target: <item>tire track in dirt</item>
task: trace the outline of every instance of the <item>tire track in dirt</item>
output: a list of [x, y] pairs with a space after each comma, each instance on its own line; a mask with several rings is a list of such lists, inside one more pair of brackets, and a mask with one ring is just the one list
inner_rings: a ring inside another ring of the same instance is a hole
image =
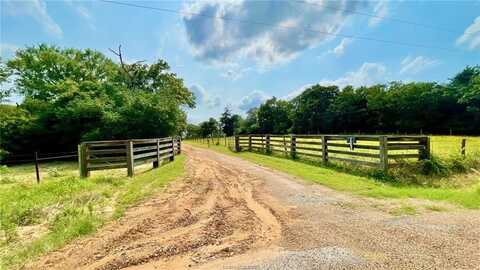
[[366, 198], [335, 191], [320, 185], [311, 185], [280, 172], [259, 166], [243, 160], [203, 149], [194, 148], [186, 145], [184, 149], [187, 156], [187, 176], [169, 185], [165, 192], [129, 210], [123, 218], [107, 225], [92, 237], [76, 241], [58, 251], [48, 254], [27, 268], [32, 269], [61, 269], [104, 270], [121, 269], [135, 270], [158, 269], [380, 269], [480, 269], [480, 254], [478, 250], [480, 243], [480, 211], [455, 209], [445, 212], [427, 212], [412, 216], [396, 216], [389, 213], [388, 208], [402, 206], [403, 201]]
[[263, 199], [261, 183], [249, 180], [246, 174], [237, 170], [226, 168], [214, 160], [204, 158], [200, 155], [187, 153], [187, 176], [171, 185], [166, 192], [128, 211], [125, 217], [106, 226], [92, 237], [72, 243], [58, 251], [52, 252], [26, 268], [31, 269], [68, 269], [109, 270], [144, 267], [150, 269], [159, 268], [183, 268], [225, 257], [241, 254], [248, 250], [267, 246], [281, 237], [281, 225], [273, 211], [258, 201]]

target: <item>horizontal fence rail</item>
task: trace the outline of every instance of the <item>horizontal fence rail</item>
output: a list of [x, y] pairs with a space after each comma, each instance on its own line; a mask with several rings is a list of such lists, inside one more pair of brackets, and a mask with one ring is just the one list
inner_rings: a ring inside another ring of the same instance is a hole
[[78, 151], [80, 174], [81, 177], [88, 177], [91, 171], [100, 170], [122, 168], [127, 168], [127, 175], [132, 178], [134, 174], [134, 169], [136, 165], [152, 162], [154, 167], [158, 167], [161, 162], [166, 159], [173, 161], [176, 154], [181, 154], [181, 139], [174, 137], [169, 137], [165, 138], [145, 139], [122, 140], [102, 141], [91, 141], [81, 143], [78, 147]]
[[386, 172], [391, 165], [396, 164], [399, 160], [410, 159], [415, 159], [420, 160], [430, 158], [430, 138], [427, 136], [398, 136], [376, 135], [276, 135], [261, 134], [263, 135], [247, 135], [235, 136], [235, 151], [255, 151], [269, 154], [272, 153], [282, 154], [294, 159], [298, 157], [307, 157], [320, 160], [324, 163], [331, 161], [336, 161], [353, 163], [358, 165], [376, 167]]

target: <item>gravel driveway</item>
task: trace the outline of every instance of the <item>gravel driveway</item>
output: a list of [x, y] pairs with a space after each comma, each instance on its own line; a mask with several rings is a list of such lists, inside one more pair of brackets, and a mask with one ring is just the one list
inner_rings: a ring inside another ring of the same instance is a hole
[[186, 145], [184, 153], [188, 156], [188, 176], [172, 184], [167, 191], [127, 212], [125, 218], [109, 224], [92, 237], [74, 242], [59, 251], [48, 254], [30, 266], [30, 269], [275, 269], [480, 269], [480, 212], [455, 209], [445, 212], [423, 211], [417, 216], [393, 216], [387, 210], [401, 205], [400, 201], [363, 198], [335, 191], [319, 185], [308, 184], [285, 174], [255, 165], [241, 159]]

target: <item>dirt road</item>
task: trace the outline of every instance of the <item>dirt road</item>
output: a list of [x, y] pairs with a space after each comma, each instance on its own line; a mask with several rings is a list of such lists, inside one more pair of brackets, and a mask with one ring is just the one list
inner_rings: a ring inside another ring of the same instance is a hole
[[308, 185], [287, 175], [254, 165], [245, 161], [206, 150], [186, 146], [184, 151], [188, 157], [188, 176], [172, 184], [167, 191], [127, 212], [125, 217], [108, 225], [92, 237], [74, 242], [60, 250], [47, 255], [27, 268], [34, 269], [228, 269], [480, 269], [480, 212], [459, 210], [444, 212], [429, 212], [414, 216], [392, 216], [385, 210], [400, 202], [360, 198], [337, 192], [318, 185]]

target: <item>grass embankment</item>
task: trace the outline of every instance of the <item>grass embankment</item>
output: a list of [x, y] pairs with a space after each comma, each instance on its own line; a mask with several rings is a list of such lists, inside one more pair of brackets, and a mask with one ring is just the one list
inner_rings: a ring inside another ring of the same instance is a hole
[[[344, 172], [337, 168], [323, 167], [296, 161], [280, 157], [266, 155], [247, 152], [236, 153], [221, 145], [210, 145], [209, 149], [244, 159], [252, 162], [296, 176], [310, 182], [321, 184], [340, 191], [344, 191], [365, 196], [383, 198], [414, 198], [450, 202], [466, 208], [476, 209], [480, 208], [480, 184], [477, 179], [476, 183], [463, 187], [458, 188], [448, 187], [427, 187], [396, 182], [389, 182], [389, 179], [367, 175], [355, 174]], [[200, 147], [207, 148], [207, 145], [190, 141], [190, 144]]]
[[41, 164], [42, 181], [40, 185], [35, 184], [35, 174], [33, 164], [8, 167], [1, 167], [0, 186], [0, 269], [9, 268], [18, 268], [43, 253], [59, 248], [72, 239], [95, 232], [99, 227], [107, 221], [121, 216], [128, 207], [137, 203], [142, 199], [158, 191], [168, 183], [183, 174], [184, 168], [185, 156], [179, 155], [174, 162], [168, 163], [157, 169], [151, 169], [151, 163], [136, 169], [137, 174], [133, 179], [126, 177], [125, 169], [92, 172], [92, 176], [85, 179], [79, 179], [78, 174], [77, 163], [71, 162]]

